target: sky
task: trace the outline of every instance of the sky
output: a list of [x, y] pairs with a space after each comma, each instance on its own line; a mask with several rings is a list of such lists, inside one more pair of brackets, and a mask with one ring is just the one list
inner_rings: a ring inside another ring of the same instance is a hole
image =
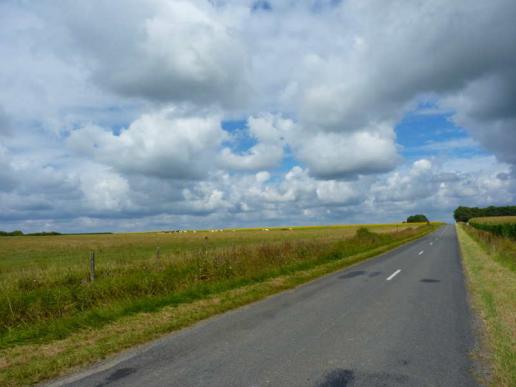
[[0, 2], [0, 230], [84, 232], [390, 222], [401, 221], [411, 214], [424, 213], [432, 220], [451, 221], [455, 207], [516, 204], [516, 2], [512, 0], [469, 1], [321, 0], [125, 0], [66, 2], [39, 0], [4, 0]]

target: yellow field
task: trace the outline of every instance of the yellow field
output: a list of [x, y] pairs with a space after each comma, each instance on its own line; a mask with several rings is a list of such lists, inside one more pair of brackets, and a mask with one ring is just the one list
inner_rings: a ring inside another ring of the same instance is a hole
[[[124, 266], [140, 261], [147, 261], [154, 256], [159, 246], [161, 260], [170, 261], [201, 250], [210, 250], [275, 243], [315, 240], [323, 242], [333, 241], [351, 237], [361, 225], [336, 225], [329, 226], [280, 227], [272, 228], [238, 229], [226, 229], [222, 231], [195, 231], [167, 233], [162, 232], [76, 235], [0, 237], [0, 284], [4, 276], [23, 275], [28, 271], [64, 271], [86, 267], [90, 251], [96, 251], [98, 265], [111, 264]], [[418, 227], [422, 224], [401, 224], [364, 225], [378, 234]]]
[[469, 220], [469, 223], [499, 224], [510, 223], [516, 223], [516, 216], [499, 216], [497, 217], [483, 217], [473, 218]]

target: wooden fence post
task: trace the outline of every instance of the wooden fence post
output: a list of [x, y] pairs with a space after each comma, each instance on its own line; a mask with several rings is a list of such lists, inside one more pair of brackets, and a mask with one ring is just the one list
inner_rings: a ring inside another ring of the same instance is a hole
[[92, 283], [95, 279], [95, 253], [96, 252], [92, 251], [90, 253], [90, 280]]

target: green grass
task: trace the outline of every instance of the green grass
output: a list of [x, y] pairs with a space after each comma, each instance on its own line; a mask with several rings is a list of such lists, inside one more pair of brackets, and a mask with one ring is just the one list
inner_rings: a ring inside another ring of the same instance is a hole
[[516, 272], [516, 241], [512, 239], [499, 236], [489, 231], [485, 231], [465, 224], [464, 227], [470, 237], [472, 237], [483, 249], [489, 253], [490, 257], [513, 272]]
[[499, 217], [473, 218], [467, 223], [477, 229], [489, 232], [500, 237], [516, 240], [516, 216], [503, 216]]
[[469, 223], [473, 223], [494, 224], [515, 223], [516, 223], [516, 216], [498, 216], [494, 217], [481, 217], [473, 218], [469, 220]]
[[[269, 232], [258, 229], [230, 229], [219, 232], [202, 231], [182, 233], [165, 233], [161, 232], [85, 235], [68, 235], [37, 237], [25, 236], [0, 238], [0, 281], [6, 276], [23, 274], [23, 272], [54, 271], [61, 272], [65, 269], [80, 270], [85, 268], [90, 250], [96, 250], [100, 265], [105, 263], [120, 266], [137, 262], [145, 262], [154, 256], [156, 247], [160, 246], [162, 257], [166, 260], [172, 260], [205, 248], [210, 250], [238, 246], [264, 244], [287, 241], [310, 240], [336, 240], [352, 236], [361, 225], [350, 225], [346, 226], [316, 226], [284, 228], [270, 228]], [[420, 225], [392, 224], [366, 226], [378, 233], [395, 231]]]
[[[83, 363], [133, 344], [155, 337], [152, 332], [121, 342], [116, 341], [104, 348], [96, 343], [87, 356], [74, 353], [64, 355], [60, 352], [55, 364], [47, 370], [41, 369], [41, 360], [25, 360], [37, 348], [53, 348], [59, 343], [66, 342], [85, 331], [100, 333], [119, 323], [144, 314], [157, 315], [166, 309], [195, 304], [238, 289], [249, 289], [282, 278], [289, 278], [288, 285], [272, 286], [250, 298], [253, 300], [324, 273], [331, 268], [343, 267], [434, 230], [437, 224], [415, 228], [411, 225], [382, 225], [370, 226], [374, 233], [357, 227], [307, 228], [294, 230], [248, 231], [211, 233], [169, 234], [128, 234], [83, 236], [27, 237], [6, 237], [1, 240], [0, 260], [9, 261], [12, 267], [2, 261], [0, 307], [0, 382], [11, 380], [15, 383], [32, 383], [40, 378], [52, 376], [68, 367]], [[97, 281], [91, 283], [87, 281], [87, 253], [92, 247], [97, 251], [98, 263]], [[246, 291], [246, 295], [223, 304], [234, 307], [250, 301]], [[161, 247], [160, 261], [155, 258], [154, 252], [157, 245]], [[180, 321], [196, 321], [195, 317], [184, 315]], [[171, 328], [161, 326], [155, 330], [162, 333]], [[21, 360], [17, 367], [12, 364], [17, 355]], [[214, 307], [219, 312], [227, 309]], [[122, 324], [126, 330], [131, 325]]]
[[506, 257], [501, 259], [497, 245], [512, 245], [511, 250], [516, 252], [516, 242], [509, 240], [503, 241], [489, 233], [483, 232], [466, 225], [458, 225], [457, 230], [465, 269], [467, 274], [469, 291], [472, 296], [473, 305], [483, 322], [485, 333], [484, 339], [487, 355], [481, 353], [481, 357], [486, 357], [492, 368], [492, 374], [489, 380], [483, 381], [493, 386], [516, 386], [516, 277], [513, 264], [507, 265]]

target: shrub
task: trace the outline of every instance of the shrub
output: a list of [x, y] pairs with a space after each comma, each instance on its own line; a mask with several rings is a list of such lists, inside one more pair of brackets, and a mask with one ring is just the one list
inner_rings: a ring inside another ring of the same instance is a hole
[[408, 217], [407, 219], [407, 223], [422, 223], [424, 222], [429, 223], [429, 221], [427, 217], [425, 215], [421, 214], [416, 214], [418, 215], [413, 215]]
[[8, 232], [4, 231], [0, 231], [0, 236], [22, 236], [25, 234], [22, 231], [18, 230], [13, 230], [15, 231]]

